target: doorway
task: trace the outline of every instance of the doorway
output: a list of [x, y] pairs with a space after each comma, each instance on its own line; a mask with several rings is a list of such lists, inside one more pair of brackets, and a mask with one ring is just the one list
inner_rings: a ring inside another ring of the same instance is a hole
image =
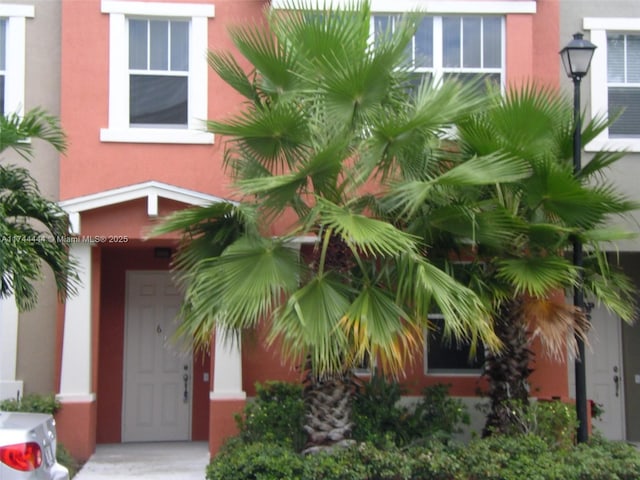
[[122, 442], [173, 441], [190, 441], [192, 386], [192, 352], [183, 349], [173, 341], [182, 298], [168, 271], [128, 271], [126, 277], [125, 335], [124, 346]]

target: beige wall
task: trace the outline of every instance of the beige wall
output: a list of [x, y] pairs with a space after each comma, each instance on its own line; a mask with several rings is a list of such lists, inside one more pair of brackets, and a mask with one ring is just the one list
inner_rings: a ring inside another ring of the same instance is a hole
[[[583, 19], [587, 17], [640, 17], [640, 1], [636, 0], [560, 0], [560, 45], [558, 45], [558, 51], [572, 39], [572, 35], [577, 32], [583, 32], [587, 40], [590, 32], [583, 30]], [[640, 202], [640, 189], [638, 185], [638, 178], [640, 178], [640, 152], [626, 155], [611, 171], [609, 177], [629, 196]], [[589, 108], [590, 102], [590, 79], [588, 75], [582, 80], [581, 91], [582, 108], [586, 108], [587, 115], [592, 115]], [[629, 230], [638, 233], [640, 232], [640, 211], [628, 219], [615, 221]], [[621, 251], [640, 251], [640, 237], [633, 240], [619, 242], [618, 246]], [[560, 86], [568, 92], [572, 92], [572, 83], [562, 68], [560, 74]], [[588, 162], [589, 154], [583, 154], [583, 162]], [[558, 61], [560, 64], [560, 58], [558, 54]]]
[[[640, 17], [640, 2], [633, 0], [561, 0], [560, 27], [561, 48], [571, 40], [573, 33], [583, 31], [583, 18], [588, 17]], [[631, 326], [623, 324], [622, 331], [622, 348], [626, 427], [626, 439], [633, 441], [640, 441], [640, 413], [637, 408], [640, 403], [640, 383], [635, 383], [635, 375], [640, 375], [640, 353], [637, 347], [640, 343], [640, 328], [638, 324]], [[636, 201], [640, 201], [640, 190], [638, 182], [640, 175], [640, 153], [628, 154], [618, 163], [609, 176], [625, 193]], [[631, 276], [640, 288], [640, 237], [636, 239], [619, 243], [619, 251], [636, 253], [622, 253], [619, 258], [626, 273]], [[590, 104], [590, 78], [583, 79], [581, 91], [584, 108]], [[637, 233], [640, 229], [640, 213], [636, 213], [625, 225], [629, 230]], [[571, 82], [562, 71], [561, 86], [569, 91], [573, 87]], [[618, 252], [613, 252], [611, 259], [615, 258]], [[585, 31], [585, 38], [589, 38], [589, 32]], [[585, 154], [585, 162], [590, 157]], [[587, 107], [587, 113], [591, 114]]]
[[[27, 110], [36, 107], [41, 107], [55, 115], [59, 115], [60, 66], [60, 0], [11, 0], [11, 3], [35, 5], [35, 17], [26, 19], [26, 65], [25, 106]], [[39, 302], [34, 310], [21, 314], [19, 319], [17, 373], [17, 378], [24, 381], [25, 393], [53, 393], [56, 387], [54, 383], [55, 374], [56, 294], [51, 272], [47, 267], [43, 267], [44, 279], [38, 286]], [[36, 179], [43, 195], [52, 200], [58, 200], [59, 173], [59, 157], [53, 148], [34, 140], [34, 158], [28, 166]]]

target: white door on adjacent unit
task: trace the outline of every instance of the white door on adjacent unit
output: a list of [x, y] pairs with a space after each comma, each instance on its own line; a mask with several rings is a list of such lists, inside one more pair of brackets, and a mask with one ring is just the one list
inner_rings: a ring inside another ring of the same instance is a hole
[[172, 338], [182, 298], [172, 281], [169, 272], [127, 272], [127, 296], [126, 300], [123, 403], [123, 419], [122, 438], [124, 442], [143, 441], [182, 441], [190, 439], [191, 391], [191, 355], [175, 345]]
[[586, 357], [587, 397], [601, 405], [604, 411], [601, 418], [593, 420], [592, 425], [607, 438], [614, 440], [621, 440], [625, 439], [624, 424], [624, 403], [622, 363], [621, 327], [620, 320], [602, 307], [597, 307], [592, 310], [591, 320], [592, 325], [589, 335], [590, 347], [587, 347]]

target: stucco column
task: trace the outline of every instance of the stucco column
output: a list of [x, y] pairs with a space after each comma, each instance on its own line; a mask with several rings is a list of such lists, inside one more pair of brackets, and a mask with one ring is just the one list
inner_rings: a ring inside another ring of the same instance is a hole
[[60, 439], [74, 456], [82, 460], [88, 458], [95, 448], [96, 410], [95, 394], [92, 389], [92, 245], [88, 243], [75, 243], [70, 246], [70, 252], [79, 264], [78, 272], [80, 281], [77, 294], [67, 299], [65, 303], [64, 324], [61, 365], [60, 388], [57, 398], [63, 405], [56, 416]]
[[86, 243], [71, 244], [71, 254], [79, 262], [79, 270], [80, 284], [77, 294], [67, 299], [65, 305], [64, 331], [63, 336], [61, 375], [59, 397], [60, 401], [91, 401], [95, 400], [95, 394], [91, 390], [92, 353], [91, 284], [91, 243]]
[[210, 394], [210, 409], [209, 446], [211, 455], [215, 455], [223, 443], [225, 439], [236, 434], [237, 430], [234, 419], [234, 414], [239, 412], [243, 409], [246, 402], [246, 394], [242, 386], [242, 353], [240, 343], [224, 342], [224, 335], [219, 332], [215, 337], [213, 382]]
[[11, 398], [16, 398], [22, 395], [23, 387], [23, 382], [16, 379], [17, 352], [18, 330], [18, 323], [19, 315], [14, 295], [9, 297], [0, 299], [0, 400]]

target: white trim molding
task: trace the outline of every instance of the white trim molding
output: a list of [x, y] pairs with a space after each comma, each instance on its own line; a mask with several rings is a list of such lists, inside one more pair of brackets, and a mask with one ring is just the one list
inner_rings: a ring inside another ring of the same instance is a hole
[[[640, 33], [640, 18], [601, 17], [585, 17], [583, 21], [583, 28], [590, 32], [590, 41], [597, 46], [592, 60], [590, 72], [590, 108], [592, 117], [605, 114], [608, 110], [607, 47], [607, 31], [619, 31]], [[608, 131], [604, 131], [585, 147], [585, 151], [598, 151], [602, 150], [614, 151], [640, 152], [640, 138], [609, 138]]]
[[18, 346], [18, 330], [19, 312], [15, 301], [15, 297], [12, 295], [5, 298], [0, 298], [0, 401], [6, 399], [11, 398], [15, 399], [23, 394], [23, 382], [16, 379], [17, 354]]
[[[454, 13], [467, 14], [536, 14], [536, 1], [507, 0], [503, 1], [495, 0], [491, 1], [447, 0], [371, 0], [371, 11], [378, 13], [388, 13], [418, 11], [430, 14]], [[309, 0], [305, 5], [310, 9], [320, 9], [328, 6], [341, 7], [347, 7], [354, 3], [350, 0], [336, 0], [325, 2]], [[271, 7], [277, 9], [288, 9], [292, 5], [290, 0], [272, 0]]]
[[85, 211], [105, 207], [143, 198], [147, 199], [147, 216], [154, 217], [158, 215], [158, 207], [159, 197], [191, 205], [203, 206], [218, 202], [226, 201], [218, 197], [155, 181], [149, 181], [74, 198], [59, 202], [59, 204], [69, 215], [71, 227], [70, 234], [79, 235], [81, 231], [80, 214]]
[[6, 19], [6, 45], [11, 47], [6, 49], [5, 66], [5, 94], [4, 113], [25, 113], [25, 76], [26, 54], [26, 18], [33, 18], [35, 14], [35, 6], [15, 4], [0, 4], [0, 18]]
[[243, 377], [242, 370], [242, 349], [240, 339], [230, 339], [222, 332], [219, 329], [215, 336], [213, 384], [209, 396], [211, 400], [242, 400], [246, 399], [246, 392], [243, 391], [242, 382]]
[[[110, 16], [109, 46], [109, 114], [108, 127], [100, 130], [100, 140], [104, 142], [192, 144], [213, 144], [215, 135], [206, 131], [206, 122], [208, 111], [208, 90], [207, 85], [208, 69], [207, 60], [208, 38], [208, 19], [215, 16], [214, 5], [208, 4], [150, 2], [103, 0], [101, 6], [101, 12]], [[186, 128], [134, 128], [129, 125], [128, 44], [127, 17], [133, 15], [152, 17], [190, 19], [189, 50], [188, 99], [188, 122]]]
[[71, 398], [76, 399], [80, 398], [87, 399], [93, 397], [92, 386], [92, 277], [92, 247], [90, 243], [70, 244], [70, 255], [78, 261], [79, 286], [77, 294], [67, 299], [65, 303], [65, 310], [59, 398], [67, 401]]

